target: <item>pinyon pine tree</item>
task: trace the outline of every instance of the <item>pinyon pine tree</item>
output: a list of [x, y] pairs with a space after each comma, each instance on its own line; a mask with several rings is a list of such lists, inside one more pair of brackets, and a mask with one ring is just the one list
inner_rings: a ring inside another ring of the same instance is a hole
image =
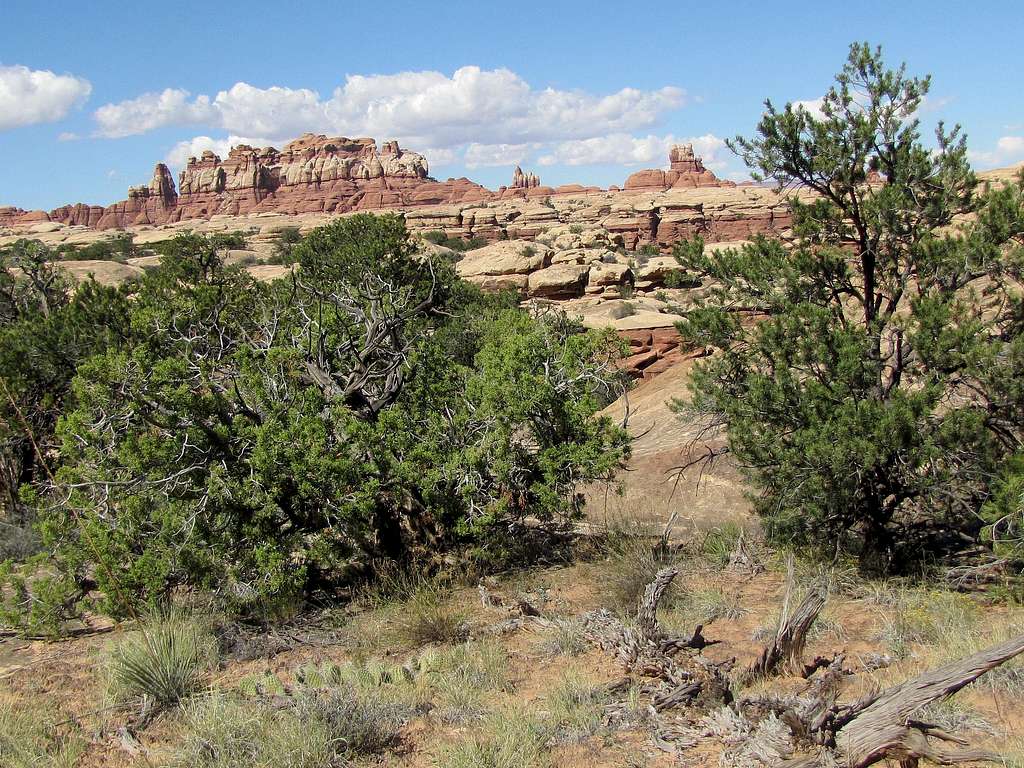
[[676, 406], [711, 430], [728, 427], [728, 446], [758, 491], [755, 504], [771, 536], [832, 555], [849, 548], [859, 553], [864, 571], [887, 572], [904, 569], [924, 552], [963, 550], [987, 531], [1012, 538], [1020, 532], [1020, 508], [988, 502], [994, 489], [1012, 487], [1024, 433], [1024, 355], [1021, 273], [1024, 262], [1024, 194], [1020, 183], [979, 190], [959, 127], [947, 132], [940, 122], [933, 147], [922, 143], [917, 116], [929, 89], [929, 78], [918, 79], [885, 67], [880, 50], [856, 43], [817, 113], [789, 103], [781, 111], [768, 102], [756, 135], [729, 143], [759, 178], [802, 193], [791, 198], [793, 243], [759, 237], [744, 248], [705, 253], [700, 240], [678, 245], [676, 255], [688, 272], [712, 286], [708, 299], [679, 325], [684, 336], [714, 352], [693, 376], [692, 397]]

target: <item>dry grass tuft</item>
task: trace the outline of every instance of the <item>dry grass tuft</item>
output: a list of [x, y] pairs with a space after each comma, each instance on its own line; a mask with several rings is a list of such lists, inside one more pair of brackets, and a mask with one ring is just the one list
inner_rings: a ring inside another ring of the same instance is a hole
[[547, 654], [554, 656], [560, 655], [574, 657], [586, 652], [590, 646], [585, 637], [582, 626], [578, 621], [570, 620], [556, 621], [554, 627], [548, 632], [542, 647]]
[[488, 693], [508, 689], [508, 657], [500, 645], [493, 641], [480, 641], [422, 654], [416, 662], [424, 684], [439, 696], [440, 701], [436, 713], [441, 720], [451, 723], [464, 723], [480, 719], [485, 712], [485, 698]]
[[593, 686], [578, 670], [571, 670], [564, 675], [559, 683], [551, 692], [548, 697], [552, 738], [559, 743], [578, 743], [598, 732], [603, 724], [604, 707], [607, 697], [602, 688]]
[[170, 763], [171, 768], [250, 768], [254, 766], [287, 766], [291, 768], [322, 768], [334, 762], [336, 755], [328, 730], [317, 723], [305, 722], [290, 709], [274, 710], [265, 705], [246, 702], [220, 695], [196, 698], [186, 706], [187, 733], [183, 743]]
[[[630, 616], [635, 614], [640, 599], [647, 585], [651, 582], [658, 571], [667, 566], [682, 564], [679, 554], [664, 547], [661, 542], [639, 531], [614, 532], [609, 538], [607, 552], [607, 565], [600, 570], [604, 583], [607, 606], [621, 616]], [[679, 588], [673, 583], [665, 593], [660, 604], [663, 608], [671, 608], [681, 593]]]
[[404, 646], [415, 647], [430, 644], [448, 644], [462, 642], [468, 635], [468, 612], [454, 603], [450, 594], [439, 586], [432, 584], [423, 584], [410, 597], [395, 607], [393, 621], [396, 637]]
[[67, 734], [45, 726], [41, 713], [15, 709], [11, 705], [0, 704], [0, 765], [8, 768], [73, 768], [83, 751], [83, 743], [77, 736]]
[[511, 709], [496, 713], [479, 727], [467, 738], [455, 744], [444, 754], [438, 764], [439, 768], [546, 768], [552, 763], [546, 746], [549, 738], [547, 730], [543, 725], [520, 709]]

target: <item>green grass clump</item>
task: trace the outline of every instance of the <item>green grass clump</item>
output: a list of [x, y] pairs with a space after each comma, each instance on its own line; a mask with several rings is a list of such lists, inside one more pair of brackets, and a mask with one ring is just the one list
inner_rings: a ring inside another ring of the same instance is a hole
[[380, 753], [397, 744], [402, 727], [411, 715], [410, 710], [400, 704], [376, 696], [363, 694], [348, 688], [341, 687], [330, 689], [303, 692], [296, 700], [296, 715], [303, 723], [315, 728], [326, 729], [335, 751], [347, 757]]
[[44, 725], [40, 713], [16, 709], [9, 705], [0, 704], [0, 765], [8, 768], [73, 768], [83, 750], [83, 742], [75, 736], [57, 731]]
[[109, 690], [114, 701], [124, 703], [134, 701], [141, 703], [144, 710], [157, 710], [173, 706], [205, 688], [209, 672], [216, 660], [216, 645], [212, 635], [195, 620], [176, 616], [147, 619], [114, 648], [109, 659]]
[[741, 605], [739, 597], [716, 587], [710, 587], [681, 592], [676, 598], [672, 607], [664, 612], [662, 618], [664, 624], [671, 629], [690, 634], [697, 625], [706, 625], [718, 620], [735, 620], [746, 614], [747, 610]]
[[250, 768], [257, 766], [280, 768], [322, 768], [336, 764], [337, 754], [327, 729], [317, 722], [305, 722], [291, 709], [275, 711], [267, 706], [217, 695], [194, 700], [186, 708], [187, 733], [183, 743], [170, 763], [171, 768]]
[[732, 554], [736, 550], [738, 541], [743, 534], [743, 528], [736, 523], [728, 522], [706, 531], [700, 543], [700, 552], [710, 565], [717, 567], [723, 567], [729, 565]]
[[416, 647], [428, 644], [447, 644], [460, 642], [466, 638], [468, 614], [465, 610], [454, 604], [449, 593], [439, 586], [432, 584], [424, 584], [406, 600], [395, 608], [394, 619], [395, 635], [405, 646]]
[[602, 726], [606, 696], [600, 688], [594, 686], [577, 671], [571, 670], [562, 679], [549, 695], [548, 701], [553, 737], [561, 743], [577, 743], [597, 733]]
[[884, 614], [879, 639], [883, 641], [892, 655], [901, 660], [913, 655], [914, 645], [946, 645], [952, 643], [960, 643], [975, 632], [979, 617], [978, 609], [968, 598], [954, 593], [931, 590], [908, 589], [896, 592], [891, 598], [892, 610]]
[[253, 701], [220, 694], [195, 699], [186, 706], [186, 736], [171, 764], [171, 768], [249, 768], [256, 766], [271, 768], [341, 768], [355, 758], [384, 752], [399, 742], [401, 729], [412, 713], [400, 704], [343, 685], [331, 688], [299, 690], [290, 700], [289, 705], [277, 708], [261, 701]]
[[487, 693], [508, 689], [508, 658], [503, 649], [494, 641], [467, 643], [453, 648], [422, 654], [418, 661], [418, 666], [425, 685], [440, 698], [437, 715], [446, 722], [463, 723], [479, 719], [485, 711], [484, 701]]
[[549, 737], [548, 730], [538, 721], [520, 710], [497, 712], [467, 738], [457, 743], [444, 754], [438, 764], [440, 768], [545, 768], [552, 763], [547, 748]]

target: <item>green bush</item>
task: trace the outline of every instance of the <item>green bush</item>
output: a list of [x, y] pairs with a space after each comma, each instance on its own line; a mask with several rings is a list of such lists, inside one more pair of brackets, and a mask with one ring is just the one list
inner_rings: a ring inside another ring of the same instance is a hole
[[204, 236], [188, 232], [169, 239], [156, 242], [146, 246], [158, 255], [180, 257], [195, 249], [197, 241], [202, 241], [209, 245], [213, 251], [230, 250], [243, 250], [247, 248], [247, 238], [244, 232], [237, 231], [232, 232], [216, 233]]
[[295, 263], [296, 258], [295, 253], [295, 247], [302, 239], [301, 231], [299, 227], [285, 227], [278, 231], [273, 252], [267, 263], [289, 265]]
[[[59, 451], [56, 431], [59, 418], [75, 404], [71, 383], [78, 365], [90, 356], [120, 345], [130, 332], [127, 319], [127, 289], [105, 288], [90, 279], [76, 286], [56, 263], [59, 253], [37, 241], [21, 240], [0, 250], [0, 531], [0, 581], [9, 588], [0, 590], [0, 622], [39, 634], [51, 634], [59, 629], [69, 600], [73, 603], [76, 589], [51, 571], [36, 511], [40, 487], [49, 485]], [[30, 562], [28, 568], [18, 569], [13, 561]]]
[[488, 244], [487, 240], [483, 238], [475, 237], [467, 239], [456, 237], [451, 237], [441, 230], [426, 232], [423, 236], [428, 242], [460, 252], [468, 251], [483, 247]]
[[1016, 563], [1024, 562], [1024, 453], [1018, 452], [1008, 458], [993, 486], [991, 495], [982, 508], [982, 518], [987, 524], [983, 532], [983, 538], [992, 545], [995, 556], [1006, 558]]
[[[356, 215], [311, 232], [294, 249], [301, 267], [293, 280], [259, 283], [239, 267], [224, 265], [217, 240], [187, 233], [172, 240], [160, 267], [148, 272], [130, 300], [119, 304], [125, 335], [61, 372], [72, 383], [59, 414], [59, 463], [36, 489], [47, 577], [56, 581], [54, 615], [67, 617], [87, 607], [123, 615], [133, 603], [158, 605], [179, 586], [214, 590], [228, 609], [274, 616], [314, 593], [334, 594], [364, 579], [384, 562], [436, 563], [439, 552], [502, 535], [526, 519], [563, 525], [582, 514], [581, 483], [613, 475], [628, 451], [628, 436], [609, 419], [595, 414], [621, 392], [623, 377], [614, 365], [622, 346], [612, 332], [585, 332], [562, 314], [531, 317], [506, 296], [487, 296], [458, 279], [450, 263], [420, 258], [399, 217]], [[24, 608], [32, 607], [31, 579], [43, 562], [10, 572], [8, 581], [25, 578]]]
[[112, 237], [107, 237], [82, 246], [64, 245], [58, 247], [60, 260], [99, 260], [123, 262], [127, 259], [140, 255], [138, 247], [134, 245], [134, 236], [130, 233], [117, 233]]

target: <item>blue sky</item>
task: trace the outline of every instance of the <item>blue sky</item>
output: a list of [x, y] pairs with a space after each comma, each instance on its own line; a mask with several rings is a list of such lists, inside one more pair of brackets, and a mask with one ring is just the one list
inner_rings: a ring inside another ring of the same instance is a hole
[[220, 152], [235, 138], [272, 141], [276, 146], [306, 130], [401, 141], [404, 147], [426, 153], [434, 177], [466, 176], [492, 187], [508, 182], [515, 162], [539, 173], [544, 183], [617, 184], [636, 168], [665, 166], [667, 145], [690, 138], [719, 176], [742, 178], [744, 168], [721, 144], [724, 138], [753, 132], [764, 100], [814, 100], [824, 92], [854, 39], [881, 44], [890, 63], [907, 62], [911, 73], [933, 75], [932, 94], [922, 117], [927, 131], [938, 118], [964, 125], [977, 168], [1000, 166], [1024, 160], [1024, 57], [1020, 52], [1024, 4], [1017, 2], [738, 2], [726, 4], [675, 2], [390, 2], [208, 3], [70, 2], [6, 0], [0, 34], [0, 204], [49, 209], [68, 202], [107, 204], [125, 197], [127, 185], [148, 182], [155, 161], [169, 161], [176, 172], [185, 157], [209, 146]]

